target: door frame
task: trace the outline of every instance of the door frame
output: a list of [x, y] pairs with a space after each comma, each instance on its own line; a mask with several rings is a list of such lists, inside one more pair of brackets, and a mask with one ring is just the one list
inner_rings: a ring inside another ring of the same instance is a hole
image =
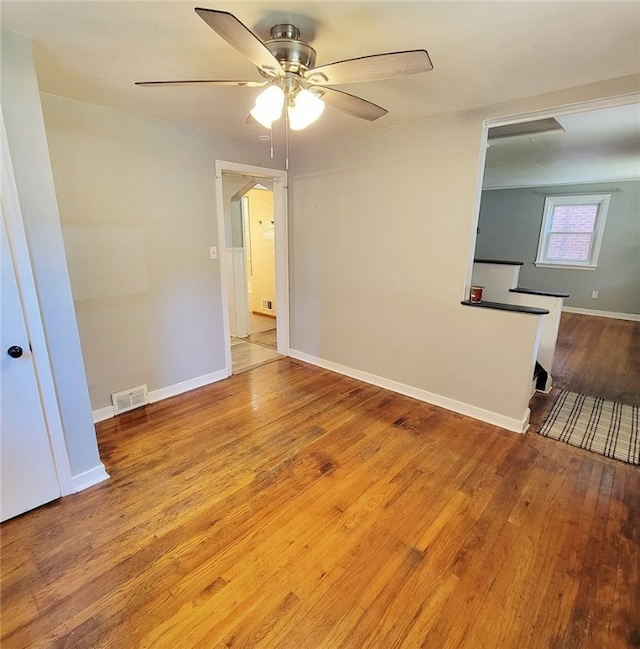
[[466, 279], [462, 296], [463, 301], [469, 294], [477, 242], [476, 242], [482, 196], [489, 128], [516, 124], [529, 121], [594, 111], [633, 104], [640, 104], [640, 93], [634, 92], [625, 94], [589, 100], [584, 100], [569, 104], [563, 104], [520, 113], [513, 113], [505, 116], [488, 118], [483, 121], [475, 191], [474, 211], [475, 217], [472, 221], [467, 260]]
[[223, 327], [225, 339], [225, 370], [227, 377], [232, 374], [231, 346], [229, 316], [229, 303], [227, 289], [227, 271], [223, 258], [226, 241], [222, 176], [227, 173], [252, 179], [272, 181], [273, 187], [274, 209], [275, 274], [277, 313], [276, 321], [277, 353], [289, 356], [289, 271], [288, 248], [287, 188], [287, 171], [220, 160], [215, 161], [217, 227], [220, 267], [221, 292], [223, 299]]
[[2, 217], [5, 222], [8, 241], [15, 272], [18, 291], [22, 306], [26, 329], [30, 344], [36, 380], [61, 495], [65, 496], [76, 492], [73, 482], [70, 461], [63, 428], [41, 315], [30, 258], [22, 214], [20, 207], [3, 115], [0, 106], [0, 131], [2, 172]]

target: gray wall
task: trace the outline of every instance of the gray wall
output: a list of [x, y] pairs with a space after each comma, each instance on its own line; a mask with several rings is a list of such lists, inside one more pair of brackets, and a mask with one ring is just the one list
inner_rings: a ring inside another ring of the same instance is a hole
[[[563, 291], [571, 294], [564, 304], [569, 307], [624, 314], [640, 314], [640, 180], [599, 184], [570, 185], [484, 191], [482, 195], [476, 250], [476, 257], [518, 260], [523, 262], [520, 272], [520, 285], [528, 288]], [[621, 190], [612, 192], [597, 270], [539, 268], [534, 265], [543, 213], [545, 194], [605, 193], [613, 189]], [[591, 298], [592, 291], [599, 291], [598, 299]]]
[[[477, 209], [476, 187], [483, 161], [482, 120], [633, 92], [639, 79], [635, 77], [565, 91], [463, 115], [453, 115], [345, 139], [328, 140], [292, 151], [293, 180], [290, 184], [290, 260], [292, 344], [303, 353], [400, 384], [447, 407], [464, 408], [473, 415], [508, 426], [517, 425], [526, 417], [537, 322], [528, 316], [462, 306], [470, 278]], [[266, 148], [164, 122], [56, 97], [44, 97], [45, 119], [63, 225], [77, 240], [92, 243], [83, 259], [81, 245], [73, 248], [72, 277], [81, 288], [76, 305], [94, 409], [108, 405], [108, 394], [145, 379], [151, 389], [169, 386], [222, 368], [224, 352], [220, 296], [219, 263], [208, 259], [208, 247], [216, 245], [214, 159], [273, 167]], [[36, 250], [40, 268], [55, 249], [58, 261], [63, 260], [59, 226], [50, 244]], [[121, 258], [131, 285], [108, 289], [108, 279], [117, 275]], [[63, 314], [73, 328], [67, 283]], [[117, 234], [130, 233], [117, 247]], [[57, 287], [46, 284], [53, 298]], [[487, 380], [487, 366], [495, 373]]]
[[219, 259], [209, 259], [209, 247], [225, 245], [217, 240], [215, 159], [273, 167], [268, 148], [258, 142], [250, 144], [169, 122], [46, 94], [42, 100], [77, 315], [93, 410], [109, 407], [111, 393], [147, 383], [149, 391], [165, 390], [187, 381], [205, 382], [226, 365]]
[[[533, 346], [537, 329], [536, 317], [462, 306], [475, 227], [476, 181], [482, 149], [482, 116], [461, 114], [325, 142], [296, 151], [292, 161], [291, 344], [294, 353], [330, 367], [334, 364], [419, 397], [512, 428], [525, 417], [533, 369]], [[492, 368], [492, 380], [487, 380], [487, 367]]]
[[2, 32], [2, 105], [7, 135], [39, 302], [72, 475], [77, 476], [102, 466], [99, 458], [72, 298], [56, 197], [30, 40], [15, 34]]
[[627, 93], [638, 78], [597, 84], [466, 113], [451, 115], [306, 146], [296, 146], [291, 156], [290, 195], [291, 332], [291, 348], [305, 357], [398, 384], [411, 393], [486, 420], [496, 420], [493, 413], [519, 420], [526, 412], [530, 392], [533, 355], [531, 316], [460, 306], [468, 293], [479, 203], [478, 184], [484, 165], [483, 120], [521, 114]]

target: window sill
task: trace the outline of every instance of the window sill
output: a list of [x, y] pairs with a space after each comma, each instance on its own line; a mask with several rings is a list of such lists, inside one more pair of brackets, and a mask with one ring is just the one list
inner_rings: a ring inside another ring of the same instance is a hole
[[579, 270], [584, 270], [593, 271], [597, 269], [597, 266], [591, 265], [564, 264], [555, 264], [535, 261], [534, 264], [536, 267], [556, 269]]

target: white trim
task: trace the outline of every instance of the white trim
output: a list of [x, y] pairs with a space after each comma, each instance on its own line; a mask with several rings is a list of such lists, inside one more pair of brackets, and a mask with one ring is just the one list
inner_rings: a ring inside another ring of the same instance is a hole
[[562, 310], [564, 312], [572, 313], [602, 317], [640, 322], [640, 314], [635, 314], [611, 312], [594, 310], [582, 308], [569, 307], [565, 306]]
[[185, 392], [222, 380], [228, 377], [225, 369], [197, 377], [163, 388], [148, 392], [149, 403], [154, 403], [161, 400], [184, 393]]
[[[223, 369], [169, 386], [148, 392], [148, 399], [149, 403], [154, 403], [215, 382], [225, 379], [229, 376], [224, 368]], [[109, 406], [93, 411], [93, 417], [94, 423], [100, 422], [115, 416], [113, 406]]]
[[604, 177], [596, 181], [581, 181], [575, 182], [559, 181], [561, 182], [546, 181], [542, 186], [538, 181], [532, 184], [518, 185], [493, 186], [483, 188], [483, 191], [489, 192], [492, 191], [499, 191], [515, 189], [527, 189], [543, 187], [553, 187], [559, 190], [563, 187], [579, 187], [583, 185], [589, 186], [594, 185], [611, 185], [620, 183], [635, 182], [640, 181], [640, 176], [636, 177], [621, 178], [617, 177], [610, 178]]
[[2, 152], [2, 189], [3, 211], [9, 240], [16, 269], [16, 278], [24, 309], [25, 325], [28, 333], [38, 388], [60, 490], [62, 496], [68, 495], [76, 491], [72, 477], [69, 455], [66, 443], [49, 356], [48, 348], [42, 323], [39, 302], [35, 284], [14, 175], [2, 111], [0, 106], [0, 136]]
[[420, 389], [372, 374], [351, 368], [292, 349], [289, 350], [291, 357], [316, 366], [407, 396], [462, 414], [517, 433], [525, 433], [529, 426], [530, 411], [527, 407], [522, 421], [512, 418]]
[[[216, 182], [216, 203], [218, 246], [222, 250], [226, 245], [225, 236], [224, 207], [222, 177], [223, 172], [255, 178], [265, 179], [273, 181], [276, 266], [275, 272], [276, 278], [277, 330], [277, 352], [283, 355], [289, 355], [289, 275], [288, 242], [287, 183], [287, 175], [286, 171], [220, 160], [216, 160], [215, 168]], [[220, 264], [221, 293], [223, 298], [223, 328], [225, 339], [225, 378], [232, 373], [231, 347], [226, 269], [224, 264]]]
[[225, 253], [231, 255], [231, 262], [230, 267], [233, 278], [232, 286], [233, 290], [228, 286], [229, 291], [233, 294], [233, 307], [235, 311], [235, 330], [232, 334], [237, 337], [247, 337], [249, 334], [249, 314], [247, 284], [247, 268], [246, 251], [245, 247], [225, 249]]
[[608, 108], [613, 108], [638, 103], [640, 103], [640, 93], [633, 92], [603, 99], [591, 100], [557, 106], [530, 112], [509, 115], [485, 120], [485, 124], [489, 128], [542, 119], [546, 117], [553, 117], [570, 114], [574, 114], [593, 111]]
[[597, 270], [598, 266], [586, 265], [580, 265], [579, 263], [565, 264], [555, 264], [535, 261], [534, 264], [537, 267], [554, 269], [569, 270], [578, 270], [593, 271]]
[[93, 419], [94, 424], [105, 420], [114, 417], [115, 415], [113, 406], [110, 406], [95, 410], [92, 411]]
[[[474, 206], [475, 217], [472, 223], [472, 231], [470, 242], [466, 278], [462, 299], [466, 299], [471, 282], [480, 207], [482, 192], [493, 188], [483, 188], [489, 128], [559, 116], [640, 103], [640, 93], [634, 92], [602, 99], [591, 100], [556, 106], [525, 113], [515, 113], [483, 120], [476, 183], [476, 194]], [[581, 184], [579, 183], [561, 183], [565, 184]], [[487, 110], [494, 110], [490, 106]], [[494, 108], [499, 111], [499, 106]]]
[[482, 199], [484, 175], [485, 170], [489, 127], [487, 120], [482, 123], [482, 131], [481, 135], [482, 143], [480, 154], [477, 165], [475, 189], [475, 195], [473, 209], [474, 218], [472, 219], [467, 256], [467, 266], [463, 291], [460, 297], [461, 301], [466, 300], [470, 293], [470, 289], [473, 281], [473, 277], [479, 220], [480, 208]]
[[72, 477], [74, 492], [79, 492], [106, 480], [110, 477], [106, 471], [104, 465], [101, 463], [93, 468], [76, 475]]
[[[576, 192], [569, 194], [564, 194], [560, 196], [546, 196], [545, 200], [542, 220], [535, 263], [536, 267], [590, 270], [595, 270], [598, 265], [598, 260], [610, 202], [610, 193], [586, 194]], [[589, 259], [585, 261], [549, 259], [548, 255], [549, 241], [552, 234], [551, 230], [555, 209], [560, 206], [590, 205], [598, 205], [593, 228], [590, 233]]]

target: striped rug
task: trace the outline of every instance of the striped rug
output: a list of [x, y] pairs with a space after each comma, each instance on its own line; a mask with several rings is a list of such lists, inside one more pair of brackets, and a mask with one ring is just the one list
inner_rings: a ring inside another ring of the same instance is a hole
[[631, 406], [575, 393], [562, 389], [558, 395], [552, 408], [538, 433], [545, 436], [612, 458], [640, 466], [640, 409], [636, 406]]

